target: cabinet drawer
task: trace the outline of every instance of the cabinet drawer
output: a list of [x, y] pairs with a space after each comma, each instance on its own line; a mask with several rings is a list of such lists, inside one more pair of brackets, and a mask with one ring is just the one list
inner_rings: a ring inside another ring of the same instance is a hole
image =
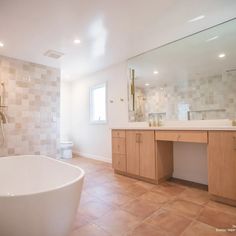
[[126, 149], [125, 138], [112, 138], [112, 153], [117, 154], [126, 154]]
[[185, 142], [202, 143], [206, 143], [208, 142], [208, 138], [207, 131], [156, 131], [155, 134], [155, 140], [172, 141], [181, 142]]
[[112, 130], [112, 137], [125, 138], [125, 131], [123, 130]]
[[117, 170], [121, 171], [126, 172], [126, 156], [124, 155], [117, 154], [113, 154], [113, 167], [116, 171]]

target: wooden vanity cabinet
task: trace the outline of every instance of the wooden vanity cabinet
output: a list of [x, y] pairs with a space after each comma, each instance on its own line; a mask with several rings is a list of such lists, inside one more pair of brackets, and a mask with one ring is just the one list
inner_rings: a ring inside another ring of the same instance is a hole
[[145, 178], [152, 179], [156, 179], [156, 165], [155, 150], [155, 146], [154, 131], [142, 131], [140, 135], [140, 141], [139, 139], [140, 145], [140, 176]]
[[126, 157], [125, 155], [115, 154], [113, 152], [113, 167], [114, 169], [122, 172], [126, 172]]
[[145, 178], [155, 180], [156, 178], [156, 169], [155, 150], [155, 146], [154, 131], [134, 131], [129, 130], [127, 131], [126, 132], [126, 146], [127, 168], [127, 173], [133, 175], [139, 176]]
[[114, 138], [113, 136], [112, 145], [112, 152], [115, 154], [120, 154], [125, 155], [126, 153], [126, 143], [125, 138], [120, 138], [116, 137]]
[[112, 164], [114, 169], [119, 171], [126, 172], [126, 140], [125, 131], [121, 130], [115, 130], [113, 131], [112, 132]]
[[208, 182], [209, 192], [215, 196], [224, 198], [236, 201], [236, 131], [209, 131], [208, 136], [209, 134], [208, 155]]
[[207, 143], [208, 141], [208, 136], [207, 131], [195, 131], [188, 130], [190, 131], [172, 130], [168, 130], [163, 131], [156, 131], [155, 134], [155, 139], [161, 141], [165, 141], [182, 142], [201, 143]]
[[135, 131], [126, 131], [126, 141], [127, 151], [126, 149], [127, 157], [127, 173], [138, 176], [140, 172], [140, 150], [139, 137], [140, 133]]
[[112, 130], [112, 155], [113, 167], [117, 173], [140, 179], [157, 184], [171, 177], [173, 172], [173, 142], [187, 142], [207, 144], [208, 160], [208, 186], [209, 192], [213, 197], [213, 199], [236, 206], [236, 131], [222, 130], [210, 130], [206, 131], [196, 130], [188, 131], [172, 130], [174, 131], [166, 130]]

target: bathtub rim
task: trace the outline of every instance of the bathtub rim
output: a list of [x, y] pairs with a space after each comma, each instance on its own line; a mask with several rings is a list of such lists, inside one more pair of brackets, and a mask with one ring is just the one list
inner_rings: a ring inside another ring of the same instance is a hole
[[27, 157], [31, 157], [35, 156], [39, 158], [43, 158], [47, 159], [51, 161], [58, 162], [64, 165], [66, 165], [76, 169], [80, 170], [80, 174], [74, 179], [62, 185], [60, 185], [57, 187], [43, 191], [34, 192], [30, 193], [6, 195], [1, 195], [0, 193], [0, 199], [3, 198], [13, 198], [31, 196], [38, 195], [48, 193], [55, 191], [60, 190], [64, 188], [68, 187], [72, 185], [80, 180], [84, 180], [83, 179], [85, 175], [85, 171], [81, 168], [79, 167], [55, 158], [50, 157], [43, 155], [18, 155], [14, 156], [10, 156], [0, 157], [0, 161], [3, 159], [14, 158]]

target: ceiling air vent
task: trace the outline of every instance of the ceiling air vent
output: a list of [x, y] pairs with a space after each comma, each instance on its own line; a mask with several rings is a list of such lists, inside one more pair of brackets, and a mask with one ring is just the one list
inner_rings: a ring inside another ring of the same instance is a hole
[[51, 58], [56, 59], [58, 59], [64, 55], [65, 54], [54, 50], [49, 50], [45, 52], [44, 55]]

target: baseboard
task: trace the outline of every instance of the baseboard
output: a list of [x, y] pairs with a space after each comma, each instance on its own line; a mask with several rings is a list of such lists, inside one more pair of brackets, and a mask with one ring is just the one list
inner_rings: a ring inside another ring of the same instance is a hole
[[73, 154], [75, 154], [82, 157], [96, 160], [105, 162], [110, 163], [112, 163], [112, 160], [108, 158], [105, 157], [92, 154], [80, 152], [75, 150], [73, 150]]
[[234, 200], [229, 199], [222, 197], [221, 197], [211, 194], [211, 199], [218, 202], [224, 203], [228, 205], [234, 206], [235, 208], [236, 204], [236, 201]]

